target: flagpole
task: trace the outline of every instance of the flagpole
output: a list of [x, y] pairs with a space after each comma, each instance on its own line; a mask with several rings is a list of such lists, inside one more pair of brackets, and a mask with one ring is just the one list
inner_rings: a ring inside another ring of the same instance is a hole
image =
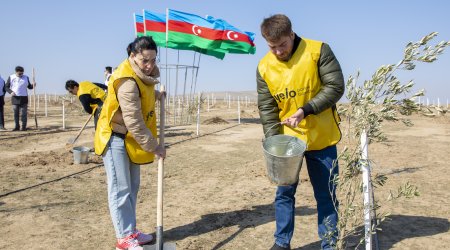
[[[178, 78], [179, 62], [179, 49], [177, 52], [177, 56], [176, 73], [176, 80], [174, 94], [174, 101], [177, 94], [178, 82]], [[175, 103], [174, 106], [173, 110], [174, 116], [174, 125], [177, 125], [175, 124], [176, 122], [176, 112]]]
[[201, 55], [201, 53], [199, 53], [199, 56], [197, 65], [195, 78], [194, 87], [194, 93], [196, 93], [196, 87], [198, 76], [199, 67]]
[[133, 23], [135, 30], [135, 39], [137, 36], [137, 24], [136, 15], [137, 14], [133, 13], [133, 17], [134, 23]]
[[192, 67], [191, 84], [190, 88], [189, 97], [189, 106], [191, 106], [191, 102], [193, 104], [194, 97], [192, 92], [193, 90], [194, 76], [195, 64], [195, 60], [197, 52], [195, 51], [194, 50], [194, 55]]
[[146, 30], [145, 14], [145, 9], [142, 9], [143, 22], [144, 32], [144, 36], [146, 36], [146, 32], [147, 28]]
[[[166, 47], [165, 49], [166, 55], [166, 86], [168, 82], [168, 41], [169, 19], [169, 10], [170, 9], [166, 8]], [[170, 91], [169, 87], [168, 89], [168, 93]], [[170, 100], [170, 98], [167, 98], [167, 100]], [[164, 117], [166, 117], [165, 115]]]
[[186, 64], [185, 70], [184, 85], [183, 90], [182, 103], [183, 101], [182, 105], [181, 116], [180, 118], [182, 126], [184, 124], [183, 121], [184, 108], [186, 95], [186, 88], [187, 78], [187, 74], [188, 68]]

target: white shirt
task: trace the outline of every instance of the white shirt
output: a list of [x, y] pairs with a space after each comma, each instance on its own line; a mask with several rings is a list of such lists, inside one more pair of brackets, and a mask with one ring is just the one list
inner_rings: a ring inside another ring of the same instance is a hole
[[10, 77], [10, 89], [14, 92], [16, 96], [28, 96], [27, 88], [29, 83], [29, 79], [28, 76], [24, 75], [23, 75], [20, 77], [19, 78], [16, 74], [12, 74]]

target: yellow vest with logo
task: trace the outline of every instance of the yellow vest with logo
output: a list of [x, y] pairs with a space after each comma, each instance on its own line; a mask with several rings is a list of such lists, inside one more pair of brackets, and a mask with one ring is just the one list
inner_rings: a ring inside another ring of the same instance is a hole
[[[120, 108], [116, 91], [120, 79], [127, 78], [133, 78], [139, 88], [142, 113], [147, 129], [148, 127], [156, 139], [157, 133], [155, 107], [155, 96], [154, 85], [147, 85], [143, 83], [133, 70], [128, 60], [123, 61], [111, 76], [108, 87], [108, 94], [106, 100], [103, 105], [102, 111], [100, 115], [95, 133], [95, 154], [102, 155], [112, 134], [111, 121], [116, 111]], [[144, 151], [128, 131], [125, 137], [125, 145], [127, 153], [131, 161], [136, 164], [146, 164], [152, 162], [154, 159], [154, 153]]]
[[[279, 117], [281, 121], [285, 120], [296, 112], [301, 107], [302, 107], [320, 91], [322, 85], [319, 75], [317, 64], [320, 57], [322, 42], [306, 39], [302, 39], [297, 49], [292, 56], [290, 60], [286, 62], [278, 60], [275, 55], [270, 52], [265, 55], [259, 63], [258, 68], [260, 74], [267, 84], [271, 94], [277, 102], [279, 110]], [[291, 128], [286, 125], [282, 126], [281, 133], [298, 137], [307, 143], [308, 150], [320, 150], [338, 143], [341, 137], [340, 130], [338, 124], [340, 120], [335, 108], [329, 108], [318, 114], [312, 114], [303, 119], [296, 128]]]
[[[79, 97], [82, 95], [86, 94], [90, 95], [92, 99], [101, 99], [103, 103], [104, 102], [106, 98], [106, 94], [104, 90], [93, 83], [88, 81], [84, 81], [79, 83], [78, 91], [77, 92], [77, 96]], [[97, 104], [90, 104], [91, 107], [93, 111], [94, 114], [95, 110], [98, 106]]]

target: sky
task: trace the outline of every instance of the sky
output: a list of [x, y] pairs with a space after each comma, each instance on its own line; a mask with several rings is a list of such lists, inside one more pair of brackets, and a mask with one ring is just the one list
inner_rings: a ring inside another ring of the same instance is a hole
[[[386, 0], [370, 1], [333, 1], [269, 0], [247, 1], [238, 0], [216, 1], [181, 0], [154, 1], [145, 0], [28, 0], [12, 1], [1, 0], [0, 30], [2, 37], [0, 44], [0, 75], [6, 80], [9, 75], [14, 73], [15, 66], [20, 65], [25, 68], [25, 74], [31, 75], [31, 68], [36, 68], [37, 93], [65, 93], [64, 85], [66, 80], [104, 82], [104, 66], [118, 66], [126, 57], [126, 47], [135, 37], [133, 22], [133, 13], [142, 13], [142, 9], [163, 13], [169, 8], [202, 16], [208, 15], [225, 20], [241, 30], [255, 33], [256, 54], [252, 55], [227, 54], [223, 60], [189, 51], [178, 51], [164, 48], [159, 51], [163, 68], [165, 63], [189, 65], [199, 64], [196, 86], [196, 90], [206, 92], [229, 91], [256, 91], [256, 70], [259, 60], [269, 51], [266, 43], [260, 34], [259, 25], [264, 18], [280, 13], [287, 15], [291, 20], [294, 30], [299, 36], [328, 43], [339, 60], [346, 80], [360, 70], [360, 84], [372, 75], [380, 65], [395, 64], [401, 60], [405, 46], [410, 41], [417, 41], [431, 32], [440, 32], [434, 42], [450, 40], [449, 1], [441, 0], [420, 1], [416, 0], [392, 1]], [[446, 51], [436, 62], [430, 64], [420, 63], [415, 70], [399, 73], [402, 81], [415, 80], [414, 90], [425, 89], [427, 99], [436, 100], [440, 97], [441, 103], [450, 98], [450, 51]], [[162, 73], [161, 81], [167, 85], [173, 94], [176, 86], [179, 94], [183, 89], [184, 70], [179, 73], [177, 86], [175, 69], [168, 74]], [[193, 79], [188, 75], [187, 90]]]

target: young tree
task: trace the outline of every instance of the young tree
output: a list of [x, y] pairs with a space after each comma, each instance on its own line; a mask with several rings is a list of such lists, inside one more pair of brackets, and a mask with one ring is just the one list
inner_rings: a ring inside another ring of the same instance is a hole
[[[359, 139], [368, 143], [383, 141], [386, 137], [381, 126], [384, 121], [401, 121], [407, 126], [413, 125], [406, 116], [416, 112], [428, 112], [421, 110], [415, 98], [424, 94], [423, 90], [413, 94], [409, 94], [414, 85], [413, 81], [402, 83], [395, 74], [399, 69], [406, 70], [413, 70], [418, 62], [432, 63], [449, 46], [450, 42], [443, 41], [434, 45], [427, 45], [438, 33], [433, 32], [416, 42], [411, 42], [406, 45], [403, 59], [396, 64], [383, 65], [376, 70], [371, 79], [367, 80], [359, 87], [358, 82], [359, 72], [354, 76], [350, 76], [346, 85], [349, 104], [340, 107], [340, 112], [347, 120], [347, 128], [343, 131], [347, 131], [349, 143], [342, 151], [338, 158], [340, 168], [340, 176], [334, 180], [337, 184], [337, 194], [340, 203], [338, 208], [339, 218], [338, 224], [339, 236], [336, 247], [338, 249], [345, 249], [348, 237], [358, 235], [362, 230], [360, 226], [367, 222], [368, 212], [372, 219], [372, 226], [364, 234], [359, 243], [367, 242], [379, 227], [380, 223], [386, 218], [387, 214], [376, 214], [377, 209], [380, 208], [380, 203], [374, 200], [372, 187], [383, 186], [388, 178], [383, 175], [370, 176], [370, 163], [372, 159], [366, 157], [359, 144]], [[397, 191], [390, 193], [388, 200], [393, 200], [402, 197], [410, 198], [419, 195], [417, 187], [407, 182], [399, 187]], [[363, 191], [370, 195], [371, 202], [361, 206]], [[370, 183], [361, 183], [361, 177], [363, 170], [368, 170], [367, 175]]]

